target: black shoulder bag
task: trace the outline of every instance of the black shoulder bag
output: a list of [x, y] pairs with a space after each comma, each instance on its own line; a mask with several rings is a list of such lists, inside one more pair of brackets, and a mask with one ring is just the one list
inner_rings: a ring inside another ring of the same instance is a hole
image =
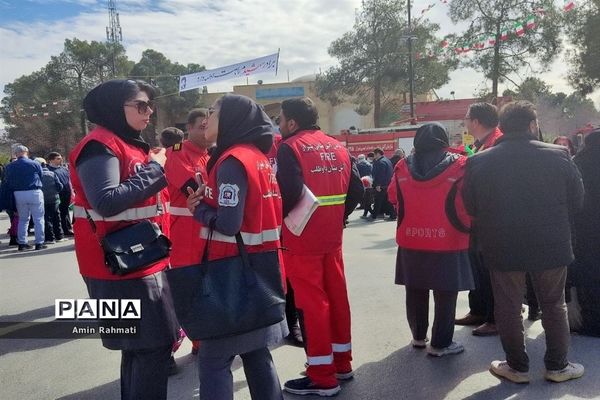
[[240, 232], [235, 236], [239, 252], [238, 256], [208, 261], [208, 251], [212, 237], [211, 230], [201, 264], [178, 268], [168, 269], [167, 274], [178, 320], [188, 336], [195, 340], [215, 339], [238, 335], [269, 326], [283, 320], [285, 315], [285, 298], [279, 261], [279, 255], [277, 250], [254, 253], [247, 252]]
[[[169, 256], [171, 246], [171, 242], [162, 232], [158, 224], [145, 219], [127, 226], [116, 231], [108, 233], [101, 240], [96, 236], [104, 253], [105, 263], [114, 275], [126, 275], [144, 269], [161, 260]], [[87, 210], [85, 210], [87, 218], [91, 225], [93, 231], [96, 235], [96, 225]], [[160, 206], [157, 206], [157, 211], [160, 212]]]

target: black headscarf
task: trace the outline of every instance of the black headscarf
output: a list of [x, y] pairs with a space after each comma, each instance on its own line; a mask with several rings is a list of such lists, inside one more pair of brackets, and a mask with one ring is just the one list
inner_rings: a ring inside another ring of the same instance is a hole
[[[141, 131], [135, 130], [127, 123], [123, 107], [125, 102], [136, 96], [140, 89], [138, 82], [130, 80], [112, 80], [100, 84], [90, 91], [83, 100], [83, 107], [87, 115], [88, 120], [109, 130], [128, 143], [143, 149], [148, 153], [150, 146], [141, 138]], [[154, 98], [154, 91], [148, 84], [142, 84], [147, 88], [150, 99]]]
[[446, 128], [441, 124], [437, 122], [431, 122], [423, 125], [417, 129], [413, 144], [414, 144], [415, 153], [407, 161], [410, 170], [413, 177], [418, 180], [427, 180], [432, 178], [444, 171], [454, 158], [448, 157], [447, 150], [449, 146], [449, 136]]
[[221, 100], [219, 115], [219, 131], [216, 146], [207, 165], [207, 170], [210, 171], [222, 154], [230, 147], [237, 144], [253, 144], [261, 150], [265, 154], [269, 152], [273, 143], [273, 128], [270, 119], [261, 106], [248, 97], [239, 95], [227, 94]]

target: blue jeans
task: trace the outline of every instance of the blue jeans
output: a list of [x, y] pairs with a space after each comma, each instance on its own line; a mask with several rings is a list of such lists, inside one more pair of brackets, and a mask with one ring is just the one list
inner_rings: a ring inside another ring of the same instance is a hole
[[18, 217], [17, 239], [18, 243], [23, 245], [28, 243], [27, 232], [30, 216], [32, 217], [35, 229], [35, 244], [43, 244], [45, 240], [44, 219], [44, 200], [42, 191], [38, 189], [37, 190], [19, 191], [14, 191], [16, 206], [19, 218]]

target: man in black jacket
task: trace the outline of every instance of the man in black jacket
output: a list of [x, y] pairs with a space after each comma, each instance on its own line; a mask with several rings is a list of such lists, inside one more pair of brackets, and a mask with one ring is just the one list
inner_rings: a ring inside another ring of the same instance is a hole
[[396, 213], [394, 208], [388, 200], [387, 189], [388, 185], [390, 184], [393, 173], [393, 166], [389, 159], [385, 157], [382, 149], [376, 148], [374, 151], [373, 175], [374, 201], [374, 209], [372, 218], [373, 222], [381, 213], [389, 214], [388, 220], [396, 220]]
[[568, 265], [574, 260], [571, 242], [571, 221], [583, 203], [583, 186], [580, 174], [565, 148], [536, 141], [539, 129], [535, 107], [529, 102], [508, 103], [501, 111], [500, 128], [504, 135], [493, 148], [474, 156], [468, 160], [463, 193], [466, 209], [472, 217], [485, 263], [490, 270], [494, 299], [496, 322], [507, 361], [493, 361], [489, 371], [517, 383], [529, 383], [529, 360], [526, 352], [521, 307], [525, 286], [526, 273], [530, 274], [542, 311], [542, 323], [545, 329], [547, 349], [544, 360], [546, 369], [545, 379], [560, 382], [581, 377], [584, 371], [583, 366], [568, 362], [567, 357], [570, 337], [564, 291]]

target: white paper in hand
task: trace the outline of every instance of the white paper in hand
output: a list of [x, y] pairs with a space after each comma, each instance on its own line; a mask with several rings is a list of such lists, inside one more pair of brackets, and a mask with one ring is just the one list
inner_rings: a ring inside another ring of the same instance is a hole
[[290, 211], [284, 219], [284, 222], [287, 227], [294, 235], [299, 236], [301, 235], [305, 227], [312, 215], [319, 205], [319, 201], [305, 184], [300, 198], [300, 199], [294, 209]]

